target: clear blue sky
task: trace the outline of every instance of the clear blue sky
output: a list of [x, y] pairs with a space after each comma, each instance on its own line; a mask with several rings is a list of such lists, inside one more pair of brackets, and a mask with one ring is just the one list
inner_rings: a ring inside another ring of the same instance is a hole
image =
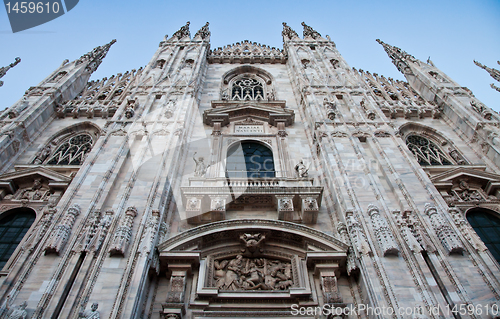
[[350, 66], [399, 79], [404, 79], [375, 39], [379, 38], [385, 42], [399, 47], [423, 61], [430, 56], [434, 64], [462, 86], [469, 87], [482, 102], [496, 111], [500, 111], [500, 93], [490, 88], [490, 83], [500, 85], [483, 70], [473, 64], [473, 58], [493, 68], [500, 69], [496, 61], [500, 59], [500, 0], [480, 1], [441, 0], [437, 1], [261, 1], [153, 1], [81, 0], [72, 11], [52, 21], [32, 29], [12, 34], [5, 8], [0, 8], [0, 66], [6, 66], [19, 56], [23, 61], [9, 72], [2, 80], [6, 83], [0, 89], [0, 109], [4, 109], [17, 101], [30, 86], [35, 86], [61, 64], [64, 59], [74, 60], [95, 47], [116, 38], [117, 42], [92, 78], [97, 79], [143, 66], [148, 63], [165, 34], [171, 35], [190, 20], [192, 36], [206, 21], [210, 22], [212, 48], [246, 40], [282, 48], [281, 24], [284, 20], [301, 35], [303, 30], [300, 24], [303, 20], [323, 35], [330, 35], [339, 50]]

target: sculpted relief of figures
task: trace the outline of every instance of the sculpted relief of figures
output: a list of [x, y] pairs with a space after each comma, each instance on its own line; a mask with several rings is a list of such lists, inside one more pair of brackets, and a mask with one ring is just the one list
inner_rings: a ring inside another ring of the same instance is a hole
[[293, 285], [292, 276], [292, 267], [290, 262], [278, 260], [272, 260], [265, 258], [245, 258], [241, 255], [237, 255], [235, 258], [218, 261], [214, 261], [214, 274], [215, 286], [220, 289], [225, 290], [285, 290]]

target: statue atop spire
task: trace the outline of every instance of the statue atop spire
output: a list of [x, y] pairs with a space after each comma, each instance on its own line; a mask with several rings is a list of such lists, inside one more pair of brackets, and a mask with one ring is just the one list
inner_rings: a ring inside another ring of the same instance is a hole
[[305, 22], [303, 22], [300, 24], [304, 27], [303, 34], [304, 38], [308, 37], [312, 37], [313, 39], [317, 39], [321, 37], [321, 34], [316, 31], [311, 27], [305, 24]]
[[[11, 69], [13, 67], [17, 65], [21, 60], [19, 57], [16, 57], [14, 62], [5, 67], [0, 67], [0, 78], [1, 78], [6, 75], [7, 71]], [[4, 82], [2, 81], [0, 81], [0, 87], [3, 86]]]
[[285, 37], [289, 38], [290, 40], [294, 38], [298, 38], [298, 34], [290, 27], [284, 22], [283, 23], [282, 22], [283, 26], [282, 36]]
[[404, 51], [399, 48], [385, 43], [379, 39], [376, 39], [377, 42], [383, 46], [385, 51], [392, 60], [394, 65], [398, 68], [398, 70], [404, 74], [412, 74], [413, 72], [409, 66], [408, 62], [418, 63], [417, 59], [413, 56]]
[[185, 37], [190, 37], [190, 33], [189, 28], [190, 23], [189, 21], [177, 31], [173, 34], [172, 38], [176, 38], [179, 40], [180, 40]]
[[[490, 75], [490, 76], [494, 78], [495, 80], [500, 82], [500, 71], [493, 68], [490, 68], [474, 60], [474, 63], [481, 68], [487, 71]], [[500, 62], [498, 61], [496, 62], [500, 64]]]
[[208, 26], [209, 26], [209, 22], [205, 22], [207, 23], [195, 34], [194, 38], [198, 37], [199, 36], [203, 39], [204, 39], [210, 36], [211, 33], [210, 32]]
[[107, 44], [103, 46], [98, 46], [88, 53], [85, 54], [77, 60], [76, 59], [75, 65], [79, 65], [79, 64], [87, 62], [86, 69], [90, 71], [91, 73], [95, 71], [102, 62], [102, 61], [106, 56], [110, 48], [116, 41], [116, 39], [114, 39]]

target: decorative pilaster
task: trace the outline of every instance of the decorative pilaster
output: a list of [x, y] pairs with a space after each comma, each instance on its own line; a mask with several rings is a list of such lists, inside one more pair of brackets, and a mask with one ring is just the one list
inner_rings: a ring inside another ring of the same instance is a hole
[[186, 287], [186, 278], [190, 272], [191, 266], [190, 264], [174, 264], [169, 266], [169, 270], [171, 270], [171, 274], [169, 282], [168, 290], [167, 294], [166, 303], [162, 305], [163, 311], [162, 313], [164, 318], [177, 318], [182, 319], [185, 313], [185, 307], [184, 303]]
[[360, 224], [354, 215], [353, 211], [346, 211], [346, 221], [347, 229], [353, 241], [353, 245], [355, 246], [357, 250], [360, 255], [371, 255], [372, 252], [367, 241], [366, 236]]
[[292, 196], [282, 195], [276, 195], [276, 198], [278, 203], [277, 208], [278, 206], [278, 219], [280, 220], [289, 221], [293, 221], [294, 210], [293, 203], [293, 198]]
[[342, 298], [338, 290], [337, 277], [340, 274], [338, 264], [325, 264], [319, 263], [315, 265], [315, 272], [319, 277], [324, 299], [324, 303], [327, 304], [342, 303]]
[[55, 227], [52, 235], [49, 240], [47, 245], [45, 248], [45, 254], [54, 253], [59, 254], [62, 250], [66, 244], [70, 236], [71, 230], [74, 224], [76, 217], [80, 214], [81, 210], [80, 206], [77, 204], [73, 204], [67, 211], [64, 215], [61, 222]]
[[396, 222], [406, 243], [412, 252], [416, 253], [420, 253], [423, 249], [411, 231], [405, 219], [402, 218], [401, 213], [399, 210], [394, 210], [393, 214], [396, 220]]
[[448, 251], [450, 254], [455, 253], [462, 253], [464, 249], [457, 236], [453, 229], [448, 225], [444, 219], [438, 212], [436, 207], [429, 203], [425, 204], [425, 213], [429, 218], [436, 234], [441, 241], [443, 245]]
[[338, 225], [337, 230], [340, 236], [340, 239], [345, 243], [349, 245], [349, 248], [347, 256], [347, 271], [348, 275], [351, 275], [351, 273], [359, 271], [359, 269], [355, 261], [355, 255], [352, 246], [351, 240], [349, 239], [349, 235], [345, 223], [339, 221]]
[[384, 256], [393, 255], [398, 255], [399, 249], [385, 219], [380, 216], [379, 208], [377, 206], [370, 204], [368, 207], [368, 213], [370, 217], [372, 222], [372, 226], [377, 239]]
[[25, 247], [30, 251], [34, 250], [34, 249], [38, 244], [48, 229], [56, 211], [54, 208], [49, 208], [43, 212], [43, 214], [36, 226], [33, 230], [28, 238], [25, 243]]
[[315, 224], [317, 221], [317, 219], [319, 211], [319, 207], [317, 199], [317, 196], [307, 196], [301, 195], [301, 212], [302, 222], [305, 224]]
[[120, 225], [117, 229], [114, 236], [111, 246], [109, 250], [110, 255], [119, 255], [124, 256], [130, 240], [132, 233], [133, 220], [137, 213], [137, 209], [134, 207], [128, 207], [125, 214], [122, 218]]
[[160, 212], [157, 210], [153, 210], [149, 218], [142, 236], [139, 246], [139, 250], [140, 254], [147, 256], [154, 248], [154, 243], [155, 235], [157, 231], [159, 223], [160, 217]]

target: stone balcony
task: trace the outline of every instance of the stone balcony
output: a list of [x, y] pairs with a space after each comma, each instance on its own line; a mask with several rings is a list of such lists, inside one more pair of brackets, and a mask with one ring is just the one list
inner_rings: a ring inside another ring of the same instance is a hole
[[190, 224], [197, 224], [225, 220], [227, 210], [243, 210], [245, 206], [260, 207], [267, 209], [276, 209], [279, 220], [298, 222], [306, 224], [316, 224], [318, 214], [322, 199], [323, 187], [313, 185], [313, 178], [267, 177], [260, 177], [254, 178], [234, 177], [198, 178], [189, 178], [189, 186], [181, 187], [181, 193], [187, 219]]

